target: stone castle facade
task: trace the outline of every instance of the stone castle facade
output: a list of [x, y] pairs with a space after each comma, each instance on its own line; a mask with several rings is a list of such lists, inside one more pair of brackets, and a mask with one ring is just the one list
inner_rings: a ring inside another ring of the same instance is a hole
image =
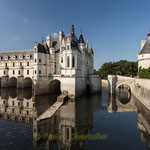
[[94, 71], [94, 55], [92, 47], [84, 40], [82, 32], [78, 40], [75, 34], [74, 25], [72, 25], [71, 34], [65, 35], [63, 31], [59, 31], [59, 35], [50, 36], [50, 35], [46, 37], [46, 42], [42, 41], [41, 43], [34, 42], [34, 48], [30, 50], [21, 51], [5, 52], [0, 52], [0, 69], [1, 87], [16, 86], [19, 88], [30, 87], [31, 85], [34, 90], [35, 95], [46, 94], [50, 92], [54, 92], [59, 89], [63, 93], [68, 93], [69, 95], [78, 96], [85, 92], [86, 88], [89, 87], [92, 92], [100, 92], [100, 81], [99, 76], [93, 75]]

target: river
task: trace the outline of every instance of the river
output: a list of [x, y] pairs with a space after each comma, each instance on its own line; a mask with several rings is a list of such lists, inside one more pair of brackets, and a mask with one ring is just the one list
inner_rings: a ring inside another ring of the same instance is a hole
[[77, 150], [81, 149], [90, 150], [99, 150], [97, 149], [106, 150], [146, 150], [150, 149], [150, 111], [125, 89], [120, 90], [117, 96], [109, 96], [107, 89], [103, 88], [103, 92], [100, 94], [93, 94], [85, 95], [75, 100], [69, 100], [59, 108], [51, 118], [40, 121], [37, 121], [37, 117], [39, 116], [55, 103], [58, 95], [49, 95], [37, 96], [35, 97], [30, 89], [23, 90], [9, 89], [0, 89], [0, 107], [0, 150], [30, 150], [34, 149], [41, 150]]

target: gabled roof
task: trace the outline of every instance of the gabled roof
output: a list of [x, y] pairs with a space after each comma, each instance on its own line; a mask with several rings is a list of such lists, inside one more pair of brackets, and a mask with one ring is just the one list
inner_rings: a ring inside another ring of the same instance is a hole
[[146, 54], [150, 53], [150, 40], [147, 40], [143, 48], [139, 54]]

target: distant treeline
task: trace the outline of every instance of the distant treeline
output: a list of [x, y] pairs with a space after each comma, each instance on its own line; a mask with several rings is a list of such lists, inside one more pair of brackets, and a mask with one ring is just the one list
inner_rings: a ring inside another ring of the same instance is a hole
[[131, 76], [133, 77], [137, 75], [138, 73], [138, 66], [137, 62], [130, 61], [124, 60], [119, 60], [121, 61], [113, 62], [107, 62], [102, 65], [98, 70], [95, 70], [95, 74], [101, 74], [99, 75], [104, 76], [104, 78], [108, 75], [118, 75], [127, 76]]

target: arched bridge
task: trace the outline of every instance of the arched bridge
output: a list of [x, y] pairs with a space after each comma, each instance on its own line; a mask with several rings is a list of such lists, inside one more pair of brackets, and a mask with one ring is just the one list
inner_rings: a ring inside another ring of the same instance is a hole
[[128, 77], [116, 75], [108, 75], [108, 88], [109, 94], [113, 95], [116, 94], [117, 89], [121, 86], [125, 85], [129, 88], [131, 93], [139, 100], [143, 102], [146, 106], [150, 108], [150, 79], [140, 79]]

